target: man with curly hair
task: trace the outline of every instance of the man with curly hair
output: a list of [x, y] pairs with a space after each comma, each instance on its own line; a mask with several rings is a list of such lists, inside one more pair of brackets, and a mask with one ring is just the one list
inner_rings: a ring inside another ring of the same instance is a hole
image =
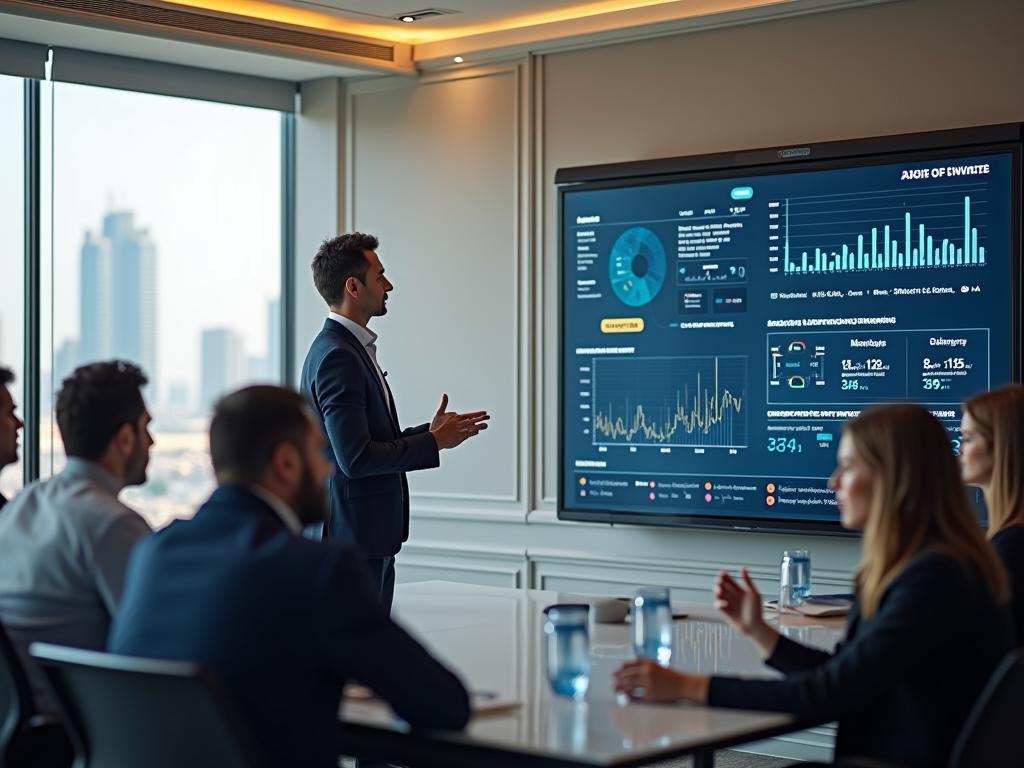
[[117, 499], [123, 487], [144, 484], [152, 439], [148, 430], [149, 415], [140, 389], [148, 382], [141, 370], [132, 364], [118, 361], [96, 363], [78, 368], [64, 383], [57, 396], [56, 416], [68, 461], [61, 474], [30, 484], [6, 505], [0, 517], [0, 618], [24, 657], [39, 711], [57, 712], [41, 672], [27, 656], [24, 649], [35, 641], [104, 651], [111, 621], [121, 601], [126, 567], [134, 545], [151, 530], [144, 519]]

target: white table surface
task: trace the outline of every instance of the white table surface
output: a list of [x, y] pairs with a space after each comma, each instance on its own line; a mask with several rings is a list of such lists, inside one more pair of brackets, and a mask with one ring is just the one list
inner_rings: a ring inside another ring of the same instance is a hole
[[[528, 756], [547, 756], [570, 764], [612, 766], [688, 753], [704, 753], [717, 744], [756, 740], [796, 725], [792, 717], [784, 714], [730, 710], [685, 704], [657, 705], [617, 702], [610, 677], [622, 662], [634, 658], [627, 624], [591, 624], [591, 676], [585, 702], [553, 696], [541, 666], [543, 608], [557, 602], [580, 602], [590, 597], [550, 591], [522, 590], [433, 581], [398, 585], [393, 614], [394, 618], [441, 660], [458, 673], [471, 691], [488, 691], [521, 704], [513, 709], [475, 715], [464, 733], [431, 735], [438, 741]], [[764, 666], [755, 647], [727, 626], [710, 605], [673, 602], [674, 611], [686, 611], [690, 618], [675, 621], [673, 667], [695, 673], [775, 677], [779, 674]], [[783, 618], [782, 632], [805, 644], [830, 649], [843, 637], [843, 619]], [[375, 702], [345, 700], [341, 708], [342, 721], [399, 733], [404, 729], [387, 707]]]

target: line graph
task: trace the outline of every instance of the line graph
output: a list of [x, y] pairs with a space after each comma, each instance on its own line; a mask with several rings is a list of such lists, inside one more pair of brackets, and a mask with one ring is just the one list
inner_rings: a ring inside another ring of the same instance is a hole
[[747, 420], [744, 405], [747, 376], [747, 358], [743, 356], [706, 357], [593, 358], [593, 445], [727, 447], [747, 447]]

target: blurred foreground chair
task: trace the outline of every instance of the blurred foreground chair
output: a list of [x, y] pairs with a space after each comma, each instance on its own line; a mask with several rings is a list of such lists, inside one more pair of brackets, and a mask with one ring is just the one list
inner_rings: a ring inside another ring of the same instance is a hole
[[260, 768], [264, 763], [248, 728], [212, 674], [193, 663], [142, 659], [44, 644], [32, 644], [28, 650], [44, 670], [65, 711], [65, 718], [76, 753], [75, 768]]
[[[999, 665], [986, 685], [968, 716], [953, 748], [949, 768], [1024, 768], [1024, 648], [1009, 654]], [[829, 765], [833, 768], [901, 768], [881, 761], [849, 757]], [[821, 768], [827, 765], [822, 763], [803, 763], [799, 768]]]
[[43, 715], [36, 712], [29, 680], [15, 646], [4, 627], [0, 624], [0, 768], [70, 768], [74, 758], [74, 752], [67, 733], [59, 717], [55, 715]]

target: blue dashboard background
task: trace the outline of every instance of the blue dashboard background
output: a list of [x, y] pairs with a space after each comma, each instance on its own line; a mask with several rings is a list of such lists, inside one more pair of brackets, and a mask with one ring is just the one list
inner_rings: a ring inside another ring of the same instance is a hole
[[[842, 167], [666, 182], [571, 186], [562, 197], [561, 505], [564, 510], [644, 516], [836, 523], [839, 517], [827, 487], [843, 420], [871, 404], [900, 401], [921, 402], [941, 418], [956, 449], [962, 399], [1013, 380], [1015, 353], [1014, 155], [1008, 151], [927, 157]], [[943, 239], [964, 253], [964, 223], [969, 215], [966, 255], [985, 262], [926, 266], [926, 255], [940, 262]], [[885, 224], [890, 226], [890, 267], [883, 264]], [[876, 230], [875, 265], [870, 264], [872, 228]], [[906, 253], [908, 212], [910, 216], [910, 253]]]

